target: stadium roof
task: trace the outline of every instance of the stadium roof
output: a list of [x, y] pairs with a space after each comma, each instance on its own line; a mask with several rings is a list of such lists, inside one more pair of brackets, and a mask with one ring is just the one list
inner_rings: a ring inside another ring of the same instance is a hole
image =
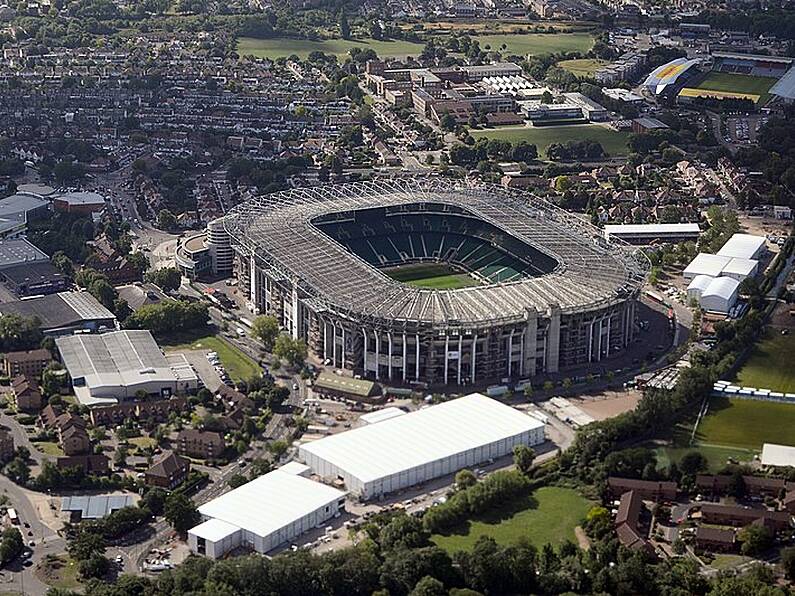
[[112, 512], [134, 504], [134, 498], [130, 495], [93, 495], [89, 496], [67, 496], [63, 497], [61, 507], [61, 512], [70, 512], [81, 511], [81, 519], [98, 519], [104, 517]]
[[785, 99], [795, 99], [795, 67], [792, 67], [770, 88], [769, 93]]
[[[260, 536], [266, 536], [327, 505], [345, 497], [346, 493], [295, 474], [281, 471], [277, 469], [261, 476], [199, 507], [199, 512], [206, 517], [216, 519], [238, 528], [244, 528]], [[229, 528], [218, 525], [203, 529], [203, 525], [197, 527], [203, 532], [211, 533], [216, 532], [223, 537]]]
[[657, 95], [665, 91], [668, 86], [676, 83], [681, 76], [692, 68], [700, 63], [700, 59], [692, 59], [678, 58], [657, 68], [649, 74], [642, 86], [649, 88], [653, 93]]
[[722, 52], [717, 51], [711, 53], [712, 58], [722, 58], [738, 60], [743, 60], [775, 63], [788, 64], [792, 64], [795, 58], [791, 57], [765, 55]]
[[103, 386], [131, 386], [152, 381], [176, 382], [176, 377], [167, 360], [149, 331], [145, 330], [129, 330], [98, 334], [82, 334], [57, 338], [56, 343], [64, 363], [72, 379], [85, 378], [85, 385], [89, 387]]
[[734, 234], [723, 246], [716, 254], [720, 256], [747, 259], [753, 259], [757, 254], [766, 244], [766, 239], [761, 236], [757, 236], [746, 234]]
[[0, 240], [0, 269], [1, 269], [35, 261], [49, 261], [48, 255], [24, 238], [18, 239], [8, 239]]
[[791, 467], [795, 467], [795, 447], [786, 445], [764, 443], [761, 456], [761, 463], [766, 466]]
[[[553, 305], [559, 305], [564, 313], [602, 307], [621, 301], [637, 292], [649, 267], [643, 253], [617, 240], [606, 241], [598, 228], [533, 195], [501, 187], [444, 180], [415, 178], [296, 189], [256, 198], [237, 206], [223, 221], [233, 244], [256, 256], [260, 265], [276, 277], [295, 280], [317, 310], [343, 314], [355, 320], [369, 318], [392, 325], [396, 321], [451, 325], [474, 324], [499, 325], [507, 320], [524, 321], [528, 307], [545, 313]], [[322, 215], [380, 207], [405, 205], [427, 203], [464, 209], [475, 217], [492, 224], [525, 243], [557, 260], [559, 265], [553, 273], [512, 281], [451, 290], [435, 290], [411, 287], [390, 278], [321, 231], [312, 221]]]
[[82, 292], [65, 292], [21, 300], [0, 304], [0, 314], [16, 314], [26, 317], [38, 317], [43, 331], [65, 328], [88, 321], [100, 321], [115, 322], [115, 315], [98, 302], [88, 291]]
[[480, 394], [472, 394], [434, 406], [303, 444], [301, 449], [335, 465], [365, 483], [485, 445], [545, 426], [542, 422], [520, 411]]

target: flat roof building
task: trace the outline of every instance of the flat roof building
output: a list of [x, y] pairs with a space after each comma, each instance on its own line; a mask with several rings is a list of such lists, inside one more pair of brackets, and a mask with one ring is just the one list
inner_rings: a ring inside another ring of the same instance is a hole
[[795, 446], [792, 446], [776, 444], [764, 443], [761, 456], [761, 463], [766, 466], [785, 467], [795, 467]]
[[544, 441], [544, 424], [524, 413], [480, 394], [472, 394], [454, 400], [304, 444], [299, 447], [299, 456], [320, 476], [332, 479], [342, 479], [349, 490], [366, 500], [435, 478], [454, 473], [460, 469], [509, 454], [516, 445], [536, 445]]
[[23, 264], [27, 265], [35, 262], [49, 262], [49, 256], [24, 238], [7, 238], [0, 241], [0, 270], [16, 266]]
[[46, 335], [55, 336], [59, 335], [70, 334], [76, 331], [92, 332], [107, 329], [116, 329], [117, 323], [115, 315], [102, 305], [87, 290], [78, 292], [63, 292], [0, 304], [0, 314], [16, 314], [26, 317], [35, 317], [39, 319], [42, 331]]
[[704, 275], [711, 277], [718, 277], [731, 260], [729, 256], [723, 256], [706, 253], [699, 253], [688, 265], [683, 272], [684, 279], [691, 280], [697, 276]]
[[719, 277], [712, 280], [706, 288], [701, 292], [700, 305], [703, 310], [710, 312], [728, 313], [737, 301], [738, 294], [739, 282], [731, 277]]
[[766, 247], [766, 240], [764, 237], [745, 234], [734, 234], [723, 246], [716, 254], [720, 256], [726, 257], [746, 259], [758, 259], [764, 254]]
[[278, 469], [261, 476], [199, 507], [199, 511], [205, 521], [188, 531], [188, 543], [192, 552], [215, 559], [238, 547], [245, 546], [264, 554], [314, 528], [334, 517], [344, 510], [346, 493], [287, 470]]
[[168, 397], [176, 393], [182, 393], [195, 389], [199, 382], [194, 372], [193, 379], [186, 379], [184, 371], [180, 371], [181, 377], [177, 376], [149, 331], [145, 330], [129, 330], [93, 335], [80, 334], [56, 339], [56, 345], [72, 380], [74, 391], [81, 405], [105, 405], [134, 397], [137, 392], [142, 391], [149, 395]]
[[64, 496], [61, 503], [61, 512], [69, 512], [72, 521], [79, 521], [85, 519], [100, 519], [119, 509], [133, 505], [135, 502], [134, 497], [130, 495], [92, 495], [88, 496]]

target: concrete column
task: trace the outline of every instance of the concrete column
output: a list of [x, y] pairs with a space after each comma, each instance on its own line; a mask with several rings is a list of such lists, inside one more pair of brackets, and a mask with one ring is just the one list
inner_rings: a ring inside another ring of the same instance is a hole
[[341, 326], [342, 335], [341, 358], [342, 356], [341, 366], [344, 370], [346, 363], [346, 330], [344, 326]]
[[519, 376], [522, 377], [524, 376], [525, 356], [525, 348], [527, 329], [525, 328], [522, 332], [520, 338], [520, 348], [519, 371]]
[[548, 329], [546, 346], [547, 350], [546, 363], [546, 371], [549, 373], [556, 373], [559, 369], [560, 322], [561, 316], [560, 307], [556, 304], [550, 306], [549, 312], [550, 320], [550, 324]]
[[525, 314], [526, 322], [523, 351], [523, 370], [522, 374], [532, 377], [536, 375], [537, 369], [536, 357], [537, 347], [538, 315], [536, 309], [527, 309]]
[[472, 340], [471, 368], [471, 383], [474, 384], [476, 380], [476, 353], [477, 339], [478, 337], [476, 333]]
[[511, 378], [512, 372], [512, 343], [514, 332], [514, 330], [512, 329], [507, 340], [507, 351], [508, 355], [507, 362], [507, 376]]
[[602, 357], [602, 326], [603, 320], [601, 317], [598, 322], [597, 341], [597, 361], [601, 361]]
[[589, 364], [592, 360], [593, 342], [593, 332], [594, 320], [592, 320], [589, 325], [588, 346], [588, 360]]
[[363, 364], [364, 376], [366, 376], [368, 371], [367, 366], [367, 361], [368, 339], [366, 328], [362, 328], [363, 338]]
[[258, 307], [257, 300], [256, 268], [254, 256], [252, 255], [250, 259], [250, 269], [249, 273], [250, 283], [250, 298], [254, 312], [256, 313]]
[[300, 324], [299, 315], [299, 307], [298, 298], [297, 281], [293, 280], [292, 285], [291, 302], [292, 300], [292, 335], [293, 339], [299, 339], [299, 328]]
[[415, 336], [416, 361], [415, 359], [415, 380], [419, 381], [420, 369], [420, 338], [418, 333]]
[[332, 336], [332, 355], [333, 365], [336, 369], [337, 365], [337, 327], [336, 323], [332, 322], [333, 335]]
[[375, 345], [375, 376], [376, 380], [380, 380], [380, 337], [378, 331], [374, 329]]
[[458, 352], [457, 375], [457, 384], [461, 384], [462, 357], [463, 337], [459, 332]]
[[449, 336], [446, 335], [445, 340], [444, 368], [444, 382], [446, 386], [448, 383], [448, 365], [449, 343]]
[[607, 323], [606, 346], [606, 356], [610, 356], [610, 340], [612, 320], [612, 316], [607, 316]]
[[387, 333], [388, 341], [389, 342], [388, 349], [388, 359], [389, 357], [388, 366], [388, 377], [391, 381], [392, 377], [392, 337], [391, 333]]
[[324, 360], [328, 359], [328, 339], [327, 328], [328, 324], [325, 320], [321, 318], [320, 320], [323, 327], [323, 358]]
[[402, 334], [403, 354], [402, 379], [405, 382], [407, 378], [407, 347], [406, 334], [404, 333]]

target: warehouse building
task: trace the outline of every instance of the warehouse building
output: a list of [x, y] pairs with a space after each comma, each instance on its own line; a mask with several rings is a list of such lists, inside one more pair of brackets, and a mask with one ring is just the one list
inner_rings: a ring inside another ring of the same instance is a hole
[[725, 257], [746, 259], [759, 260], [766, 250], [766, 240], [764, 237], [738, 233], [733, 235], [716, 254]]
[[73, 389], [78, 400], [82, 405], [91, 406], [106, 405], [133, 398], [139, 393], [166, 398], [178, 393], [185, 394], [198, 388], [198, 378], [192, 368], [184, 366], [184, 362], [170, 363], [148, 330], [130, 330], [98, 334], [80, 334], [56, 339], [56, 345], [65, 366], [72, 380]]
[[522, 412], [480, 394], [472, 394], [442, 404], [388, 419], [302, 445], [299, 449], [299, 456], [316, 474], [331, 480], [342, 479], [349, 490], [364, 500], [386, 494], [509, 454], [516, 445], [537, 445], [544, 441], [544, 424]]
[[38, 318], [42, 332], [49, 336], [65, 335], [77, 332], [81, 333], [98, 332], [116, 329], [118, 324], [115, 315], [106, 308], [92, 295], [86, 291], [67, 291], [0, 304], [0, 314], [14, 314], [24, 317], [34, 317]]
[[344, 510], [346, 493], [309, 479], [296, 471], [304, 469], [297, 466], [289, 467], [285, 466], [257, 478], [199, 507], [199, 511], [205, 521], [188, 531], [188, 543], [192, 552], [215, 559], [220, 558], [234, 548], [243, 547], [264, 554], [335, 517]]
[[728, 277], [719, 277], [713, 279], [701, 293], [700, 306], [704, 311], [711, 312], [728, 313], [737, 302], [738, 294], [739, 282], [732, 278]]

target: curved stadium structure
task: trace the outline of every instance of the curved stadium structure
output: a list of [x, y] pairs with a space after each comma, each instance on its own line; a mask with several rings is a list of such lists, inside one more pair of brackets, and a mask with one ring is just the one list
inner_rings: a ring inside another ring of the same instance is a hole
[[508, 378], [524, 379], [599, 360], [625, 348], [633, 337], [635, 303], [649, 264], [640, 252], [617, 241], [606, 241], [598, 229], [536, 197], [499, 187], [429, 179], [418, 179], [337, 185], [291, 190], [251, 200], [236, 207], [224, 220], [236, 254], [235, 263], [240, 285], [258, 312], [274, 315], [293, 337], [306, 339], [312, 353], [334, 365], [373, 379], [395, 383], [482, 384]]

